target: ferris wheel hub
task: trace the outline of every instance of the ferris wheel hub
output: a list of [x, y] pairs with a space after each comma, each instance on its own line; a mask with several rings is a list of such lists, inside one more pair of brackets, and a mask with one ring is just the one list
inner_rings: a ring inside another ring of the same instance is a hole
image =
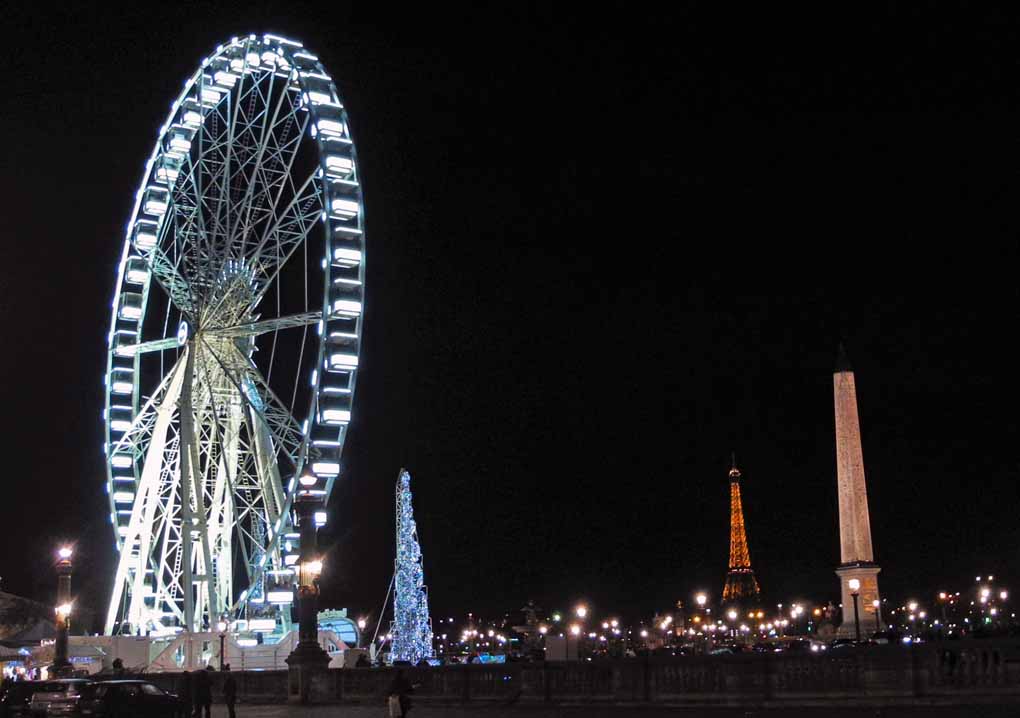
[[187, 342], [189, 338], [189, 326], [186, 320], [181, 320], [178, 326], [176, 335], [178, 346], [183, 347]]

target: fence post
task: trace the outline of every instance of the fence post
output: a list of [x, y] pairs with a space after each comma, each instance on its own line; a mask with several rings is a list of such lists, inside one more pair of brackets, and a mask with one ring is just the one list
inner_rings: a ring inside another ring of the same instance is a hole
[[924, 692], [920, 672], [917, 647], [915, 643], [911, 642], [909, 651], [912, 688], [913, 697], [920, 697]]
[[643, 698], [646, 703], [651, 702], [651, 685], [650, 662], [649, 655], [645, 653], [642, 659], [642, 672]]

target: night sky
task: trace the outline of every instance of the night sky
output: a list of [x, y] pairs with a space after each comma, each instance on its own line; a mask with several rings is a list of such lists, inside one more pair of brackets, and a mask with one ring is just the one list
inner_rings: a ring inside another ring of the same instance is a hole
[[115, 270], [137, 183], [170, 104], [201, 59], [231, 35], [270, 31], [299, 39], [324, 62], [350, 111], [366, 202], [368, 244], [365, 331], [355, 412], [327, 528], [326, 603], [377, 612], [393, 567], [393, 486], [401, 466], [409, 470], [435, 614], [502, 613], [532, 598], [549, 610], [583, 597], [597, 608], [639, 618], [703, 589], [720, 594], [728, 551], [728, 460], [734, 450], [741, 470], [752, 562], [769, 601], [838, 599], [838, 546], [831, 376], [837, 345], [843, 339], [856, 372], [874, 542], [883, 593], [896, 599], [964, 588], [979, 571], [1015, 581], [1020, 537], [1016, 414], [1018, 23], [970, 4], [895, 4], [868, 12], [744, 15], [736, 5], [717, 16], [690, 10], [662, 16], [634, 3], [564, 15], [523, 7], [408, 15], [396, 3], [372, 16], [330, 4], [177, 3], [109, 9], [20, 2], [4, 19], [9, 31], [0, 115], [0, 233], [5, 251], [0, 277], [5, 473], [0, 503], [2, 589], [51, 601], [50, 555], [60, 540], [78, 541], [77, 589], [103, 611], [115, 566], [101, 452], [102, 373]]

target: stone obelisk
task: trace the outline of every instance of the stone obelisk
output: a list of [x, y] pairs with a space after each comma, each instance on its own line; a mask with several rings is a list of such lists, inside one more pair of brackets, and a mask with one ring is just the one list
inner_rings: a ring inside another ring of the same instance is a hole
[[835, 415], [835, 429], [841, 562], [835, 573], [840, 577], [843, 621], [837, 633], [843, 637], [856, 637], [853, 582], [859, 582], [856, 613], [860, 621], [860, 636], [865, 637], [882, 628], [880, 609], [874, 607], [874, 602], [880, 599], [877, 578], [880, 569], [874, 561], [854, 374], [841, 343], [833, 376]]

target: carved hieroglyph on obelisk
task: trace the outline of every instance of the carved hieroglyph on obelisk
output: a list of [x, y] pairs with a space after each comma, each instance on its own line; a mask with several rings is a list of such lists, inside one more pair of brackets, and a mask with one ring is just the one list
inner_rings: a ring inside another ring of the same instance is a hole
[[841, 563], [836, 572], [840, 578], [841, 586], [843, 622], [839, 629], [839, 635], [849, 637], [856, 636], [853, 588], [859, 581], [857, 604], [861, 637], [865, 637], [882, 628], [880, 609], [873, 604], [880, 599], [877, 578], [880, 569], [874, 562], [867, 495], [854, 374], [841, 344], [833, 378], [834, 390], [836, 454], [841, 557]]

